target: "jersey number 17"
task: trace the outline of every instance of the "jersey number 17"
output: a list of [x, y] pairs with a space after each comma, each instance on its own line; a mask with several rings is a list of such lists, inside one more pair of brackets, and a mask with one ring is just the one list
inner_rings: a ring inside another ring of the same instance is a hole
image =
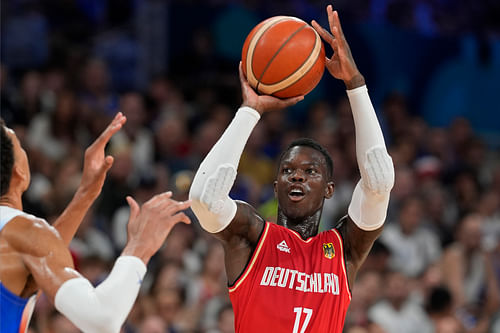
[[[293, 329], [293, 333], [303, 333], [305, 332], [308, 325], [312, 316], [313, 310], [309, 308], [297, 307], [295, 307], [294, 310], [295, 316], [295, 320]], [[305, 315], [305, 319], [303, 321], [302, 326], [300, 325], [302, 316], [303, 313]]]

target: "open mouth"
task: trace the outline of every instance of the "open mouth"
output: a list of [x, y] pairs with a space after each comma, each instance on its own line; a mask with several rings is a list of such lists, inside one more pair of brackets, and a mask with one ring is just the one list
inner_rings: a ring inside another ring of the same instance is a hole
[[302, 189], [296, 188], [294, 188], [290, 190], [289, 195], [288, 195], [291, 201], [298, 201], [302, 200], [305, 195], [304, 191]]

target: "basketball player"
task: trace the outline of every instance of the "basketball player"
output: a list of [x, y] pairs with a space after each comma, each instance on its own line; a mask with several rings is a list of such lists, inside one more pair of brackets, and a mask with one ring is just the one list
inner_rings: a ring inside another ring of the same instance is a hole
[[342, 31], [337, 13], [328, 5], [327, 12], [332, 36], [314, 21], [313, 26], [334, 51], [332, 58], [326, 60], [326, 66], [331, 74], [345, 83], [356, 127], [356, 150], [361, 179], [355, 188], [347, 215], [337, 228], [317, 234], [324, 200], [334, 194], [331, 158], [323, 147], [309, 139], [301, 139], [291, 143], [279, 159], [279, 169], [274, 188], [278, 201], [277, 224], [266, 222], [253, 207], [244, 202], [235, 202], [228, 195], [236, 175], [237, 166], [245, 144], [253, 128], [263, 113], [293, 105], [303, 97], [281, 100], [268, 96], [258, 96], [250, 87], [243, 76], [240, 64], [240, 79], [242, 87], [243, 103], [229, 126], [199, 167], [190, 191], [193, 209], [203, 228], [222, 241], [225, 251], [225, 260], [230, 296], [235, 312], [235, 332], [341, 332], [351, 296], [350, 287], [354, 282], [356, 273], [366, 257], [374, 241], [381, 232], [394, 179], [394, 171], [391, 157], [387, 153], [383, 136], [366, 88], [364, 78], [357, 69]]
[[104, 155], [104, 149], [111, 136], [119, 130], [127, 119], [120, 112], [101, 135], [86, 151], [81, 184], [74, 198], [52, 227], [44, 220], [23, 212], [21, 197], [29, 185], [30, 175], [27, 156], [14, 132], [5, 125], [0, 117], [1, 145], [0, 243], [0, 332], [5, 333], [25, 332], [32, 310], [27, 305], [29, 299], [32, 306], [36, 291], [42, 289], [58, 310], [66, 316], [83, 332], [118, 332], [137, 296], [149, 259], [161, 245], [171, 229], [178, 222], [189, 223], [189, 219], [180, 211], [189, 207], [189, 202], [177, 202], [171, 199], [171, 191], [156, 195], [141, 207], [130, 197], [126, 197], [131, 209], [128, 227], [129, 239], [121, 255], [116, 261], [110, 275], [96, 289], [74, 269], [73, 262], [67, 246], [90, 206], [100, 193], [106, 174], [113, 162], [113, 157]]

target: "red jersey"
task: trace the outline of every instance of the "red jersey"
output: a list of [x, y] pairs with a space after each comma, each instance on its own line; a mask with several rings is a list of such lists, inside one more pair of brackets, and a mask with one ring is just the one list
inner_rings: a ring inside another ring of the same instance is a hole
[[238, 333], [258, 333], [271, 332], [275, 333], [342, 332], [346, 313], [350, 302], [351, 296], [348, 286], [342, 239], [337, 230], [328, 230], [304, 241], [297, 232], [273, 223], [267, 222], [256, 248], [245, 270], [232, 287], [228, 288], [235, 315], [235, 328]]

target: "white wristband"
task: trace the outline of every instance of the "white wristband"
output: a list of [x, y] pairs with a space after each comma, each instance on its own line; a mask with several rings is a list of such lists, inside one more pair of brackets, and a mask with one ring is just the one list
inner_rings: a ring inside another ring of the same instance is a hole
[[247, 114], [255, 119], [254, 124], [252, 125], [254, 125], [260, 120], [261, 116], [259, 112], [252, 108], [248, 106], [243, 106], [238, 109], [237, 113]]

